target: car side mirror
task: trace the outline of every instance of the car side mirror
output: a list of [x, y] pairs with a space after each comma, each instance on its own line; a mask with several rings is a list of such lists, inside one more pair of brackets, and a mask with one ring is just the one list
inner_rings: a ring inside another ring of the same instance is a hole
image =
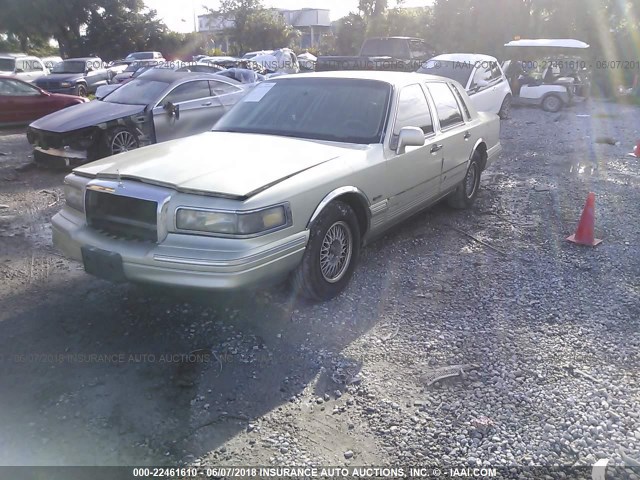
[[24, 73], [24, 70], [21, 68], [16, 68], [15, 71], [15, 73]]
[[408, 126], [409, 127], [404, 127], [400, 130], [398, 140], [398, 145], [396, 149], [396, 154], [404, 154], [407, 146], [423, 146], [425, 142], [424, 132], [420, 128]]
[[165, 103], [164, 108], [167, 112], [170, 117], [174, 117], [176, 121], [177, 120], [179, 119], [179, 105], [176, 105], [169, 101]]

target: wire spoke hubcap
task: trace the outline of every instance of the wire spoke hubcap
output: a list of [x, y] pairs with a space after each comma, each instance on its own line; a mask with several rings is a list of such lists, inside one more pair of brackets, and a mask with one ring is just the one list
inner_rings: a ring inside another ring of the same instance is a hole
[[333, 224], [327, 231], [321, 245], [320, 254], [320, 263], [322, 276], [328, 283], [336, 283], [344, 276], [349, 266], [352, 254], [352, 234], [349, 226], [345, 221], [340, 221]]
[[475, 163], [472, 163], [467, 173], [465, 180], [465, 191], [468, 199], [472, 198], [475, 193], [476, 188], [477, 166]]
[[112, 141], [112, 153], [115, 154], [128, 151], [137, 148], [136, 138], [130, 132], [126, 131], [122, 131], [117, 133], [114, 137]]

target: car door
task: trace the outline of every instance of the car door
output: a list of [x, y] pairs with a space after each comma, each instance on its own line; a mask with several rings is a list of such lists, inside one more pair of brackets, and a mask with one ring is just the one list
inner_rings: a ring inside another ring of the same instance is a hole
[[[211, 92], [208, 80], [193, 80], [178, 85], [161, 100], [153, 110], [153, 120], [157, 142], [160, 142], [183, 137], [211, 129], [215, 122], [214, 118], [218, 115], [223, 107], [215, 94]], [[176, 115], [171, 115], [166, 106], [169, 102], [179, 109]]]
[[3, 122], [9, 122], [24, 123], [33, 120], [42, 116], [41, 110], [44, 105], [43, 101], [45, 96], [36, 88], [27, 83], [11, 79], [2, 79], [0, 85], [0, 104], [4, 107], [6, 104], [6, 111], [2, 113], [0, 118], [4, 118]]
[[459, 184], [466, 174], [467, 162], [469, 158], [470, 143], [473, 139], [473, 133], [467, 128], [461, 108], [454, 93], [453, 86], [446, 82], [428, 82], [427, 87], [434, 103], [439, 125], [438, 145], [441, 149], [442, 171], [441, 175], [440, 190], [443, 193]]
[[220, 80], [209, 80], [209, 83], [212, 93], [215, 94], [223, 108], [218, 110], [216, 113], [216, 121], [228, 110], [239, 101], [240, 98], [245, 95], [245, 90], [239, 87]]
[[[387, 177], [384, 181], [389, 182], [391, 194], [389, 200], [389, 220], [397, 219], [418, 208], [430, 199], [438, 197], [442, 162], [439, 157], [431, 110], [424, 91], [419, 83], [402, 87], [399, 93], [397, 111], [389, 146], [391, 153], [387, 163]], [[425, 136], [425, 145], [420, 147], [407, 147], [404, 153], [396, 153], [400, 129], [408, 126], [421, 128]]]
[[468, 91], [477, 110], [486, 112], [497, 113], [500, 109], [504, 96], [502, 90], [498, 88], [503, 79], [502, 72], [497, 62], [491, 61], [483, 61], [477, 63]]

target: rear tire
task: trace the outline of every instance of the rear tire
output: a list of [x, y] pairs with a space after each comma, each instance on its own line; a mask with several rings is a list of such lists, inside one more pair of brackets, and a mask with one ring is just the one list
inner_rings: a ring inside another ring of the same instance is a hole
[[481, 169], [481, 157], [478, 151], [475, 151], [473, 155], [465, 176], [454, 192], [451, 193], [447, 198], [448, 205], [456, 209], [467, 209], [471, 207], [477, 197], [480, 185]]
[[547, 112], [556, 113], [560, 111], [563, 107], [564, 102], [558, 95], [552, 94], [548, 94], [544, 99], [542, 103], [542, 109]]
[[344, 290], [352, 275], [359, 256], [361, 234], [357, 218], [352, 208], [346, 203], [339, 201], [334, 201], [325, 207], [310, 228], [310, 238], [301, 263], [292, 274], [291, 281], [294, 292], [312, 301], [319, 301], [328, 300], [336, 296]]

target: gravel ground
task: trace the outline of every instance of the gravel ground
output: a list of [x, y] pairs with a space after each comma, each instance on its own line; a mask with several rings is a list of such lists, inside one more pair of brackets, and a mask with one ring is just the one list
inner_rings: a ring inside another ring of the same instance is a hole
[[[0, 391], [7, 392], [0, 399], [0, 464], [185, 464], [198, 465], [467, 465], [471, 466], [590, 465], [603, 457], [621, 465], [621, 453], [640, 460], [640, 312], [639, 249], [640, 161], [627, 155], [640, 136], [640, 108], [592, 102], [553, 115], [531, 108], [514, 109], [510, 120], [503, 122], [501, 158], [483, 175], [483, 188], [473, 210], [460, 213], [439, 205], [411, 220], [363, 251], [361, 262], [346, 293], [330, 302], [312, 305], [290, 298], [285, 288], [226, 296], [116, 286], [85, 276], [78, 265], [57, 256], [49, 244], [48, 218], [60, 207], [62, 173], [14, 169], [28, 163], [26, 143], [18, 131], [0, 136], [0, 201], [4, 223], [0, 223], [1, 333]], [[136, 361], [50, 364], [41, 359], [18, 362], [16, 356], [41, 352], [147, 354]], [[589, 191], [596, 193], [596, 236], [605, 242], [596, 248], [580, 247], [564, 241], [574, 230]], [[165, 353], [184, 355], [179, 360], [158, 360]], [[189, 352], [201, 360], [184, 360]]]

